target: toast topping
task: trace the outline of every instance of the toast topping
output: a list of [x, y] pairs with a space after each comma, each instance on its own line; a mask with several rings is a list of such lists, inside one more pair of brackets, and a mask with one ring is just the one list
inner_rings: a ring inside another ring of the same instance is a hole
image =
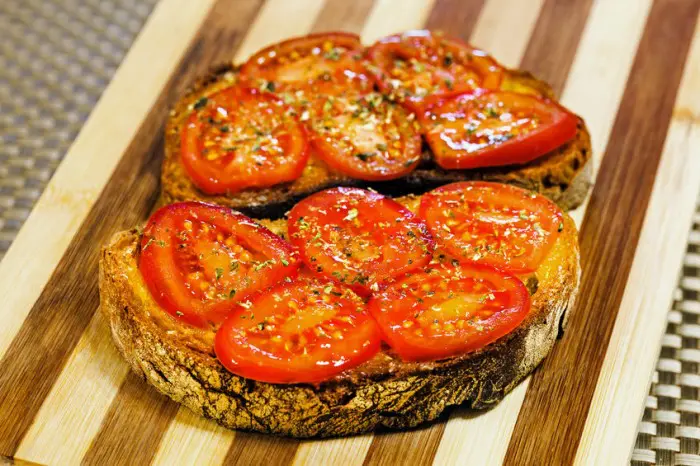
[[368, 55], [373, 64], [373, 75], [382, 90], [414, 110], [421, 108], [423, 101], [426, 97], [443, 95], [447, 93], [467, 91], [471, 92], [478, 89], [498, 89], [502, 78], [503, 68], [486, 53], [456, 39], [446, 37], [442, 34], [424, 30], [416, 30], [383, 38], [369, 49]]
[[485, 182], [466, 182], [451, 184], [435, 189], [422, 197], [418, 214], [426, 220], [428, 226], [440, 245], [461, 262], [475, 262], [492, 265], [516, 273], [526, 273], [535, 271], [554, 243], [557, 232], [561, 231], [563, 215], [560, 209], [546, 198], [509, 185]]
[[152, 295], [159, 305], [176, 318], [198, 327], [219, 324], [231, 311], [239, 301], [245, 299], [253, 293], [277, 283], [284, 278], [295, 276], [300, 264], [290, 245], [280, 238], [243, 215], [222, 207], [196, 202], [186, 202], [163, 207], [153, 214], [146, 226], [142, 237], [139, 268]]
[[267, 187], [296, 179], [302, 172], [308, 159], [307, 138], [303, 125], [291, 114], [291, 110], [278, 98], [270, 94], [263, 94], [256, 90], [234, 86], [197, 101], [181, 133], [182, 162], [190, 177], [201, 190], [209, 194], [231, 193], [247, 188]]
[[528, 96], [511, 92], [500, 91], [458, 94], [425, 101], [425, 109], [420, 114], [420, 120], [426, 138], [433, 152], [437, 164], [446, 169], [466, 169], [527, 163], [555, 149], [575, 137], [577, 130], [577, 120], [575, 116], [555, 103], [535, 96]]
[[472, 264], [458, 265], [435, 265], [392, 282], [388, 287], [373, 295], [368, 304], [370, 312], [379, 324], [385, 338], [396, 353], [404, 360], [429, 360], [445, 358], [477, 349], [509, 333], [524, 319], [530, 308], [529, 294], [522, 281], [512, 275], [489, 266]]
[[295, 281], [278, 285], [252, 299], [250, 308], [239, 307], [223, 325], [216, 335], [215, 350], [218, 358], [227, 369], [238, 375], [261, 381], [276, 383], [308, 383], [319, 382], [367, 360], [376, 354], [380, 347], [380, 335], [377, 325], [366, 311], [364, 301], [348, 288], [329, 281], [312, 278], [300, 278]]
[[366, 294], [377, 287], [380, 282], [389, 278], [425, 266], [431, 259], [434, 246], [432, 237], [428, 232], [425, 223], [407, 209], [391, 199], [376, 193], [356, 188], [336, 188], [315, 194], [298, 203], [289, 213], [288, 228], [290, 241], [299, 249], [303, 261], [312, 271], [348, 285], [360, 293]]
[[[318, 193], [297, 204], [290, 212], [286, 232], [293, 246], [247, 217], [226, 208], [194, 202], [175, 204], [160, 209], [151, 217], [142, 235], [139, 268], [156, 303], [177, 319], [196, 326], [216, 330], [215, 351], [224, 366], [236, 374], [261, 381], [277, 383], [319, 383], [368, 360], [379, 351], [380, 334], [393, 353], [405, 361], [423, 361], [447, 358], [479, 349], [513, 331], [529, 313], [531, 296], [523, 283], [546, 257], [563, 225], [563, 213], [547, 199], [512, 186], [482, 182], [446, 185], [421, 197], [405, 199], [406, 206], [377, 193], [356, 188], [336, 188]], [[439, 253], [433, 254], [435, 246], [431, 230], [439, 242]], [[301, 261], [305, 266], [297, 277]]]

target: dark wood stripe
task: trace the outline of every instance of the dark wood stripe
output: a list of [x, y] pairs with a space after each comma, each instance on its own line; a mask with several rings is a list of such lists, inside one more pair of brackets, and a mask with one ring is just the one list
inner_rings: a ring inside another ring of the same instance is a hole
[[556, 95], [560, 95], [563, 89], [591, 7], [592, 0], [546, 0], [542, 7], [541, 11], [521, 63], [521, 68], [531, 72], [537, 77], [546, 81], [551, 85]]
[[549, 464], [571, 464], [575, 456], [633, 259], [672, 112], [688, 49], [696, 23], [700, 2], [695, 0], [655, 0], [642, 37], [580, 233], [583, 271], [582, 284], [576, 309], [570, 316], [565, 335], [533, 377], [511, 439], [505, 464], [509, 465], [538, 464], [546, 457]]
[[456, 37], [465, 41], [469, 41], [484, 4], [486, 0], [436, 0], [425, 25], [426, 29], [440, 30], [453, 37]]
[[[83, 460], [84, 465], [132, 464], [148, 464], [153, 460], [159, 444], [179, 406], [168, 398], [160, 394], [131, 371], [121, 386], [118, 394], [104, 418], [100, 430], [93, 440]], [[138, 418], [133, 416], [138, 412]]]
[[317, 17], [312, 28], [312, 32], [333, 31], [338, 31], [340, 30], [359, 34], [362, 30], [366, 19], [371, 10], [374, 5], [374, 0], [326, 0], [325, 5]]
[[4, 456], [0, 456], [0, 465], [5, 466], [43, 466], [39, 463], [35, 463], [17, 458], [13, 458]]
[[444, 414], [432, 424], [408, 431], [380, 432], [376, 434], [365, 458], [363, 466], [422, 465], [433, 465], [434, 458], [441, 441], [448, 415]]
[[224, 465], [236, 465], [245, 466], [254, 465], [277, 466], [285, 466], [291, 464], [296, 454], [300, 441], [296, 439], [284, 438], [261, 434], [241, 432], [237, 432], [234, 441], [223, 462]]
[[[260, 0], [222, 0], [214, 8], [182, 61], [166, 86], [115, 170], [96, 203], [84, 221], [0, 363], [0, 454], [12, 457], [99, 304], [97, 285], [98, 249], [113, 234], [144, 220], [156, 201], [162, 150], [162, 137], [154, 138], [154, 134], [160, 135], [168, 109], [175, 99], [195, 77], [205, 72], [212, 63], [231, 58], [246, 29], [259, 8]], [[134, 428], [134, 419], [142, 419], [150, 408], [146, 405], [125, 405], [124, 415], [111, 419], [111, 423], [121, 422], [122, 433], [132, 439], [133, 435], [146, 435], [146, 430]], [[172, 417], [169, 410], [156, 410], [160, 416]], [[126, 395], [120, 392], [115, 403], [123, 407], [122, 400]]]

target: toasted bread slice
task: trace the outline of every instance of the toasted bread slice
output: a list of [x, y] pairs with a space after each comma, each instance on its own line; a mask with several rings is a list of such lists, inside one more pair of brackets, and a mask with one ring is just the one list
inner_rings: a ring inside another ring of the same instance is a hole
[[[410, 427], [436, 418], [449, 406], [463, 404], [476, 408], [483, 408], [495, 404], [538, 365], [551, 349], [577, 294], [580, 273], [577, 231], [571, 218], [565, 215], [563, 227], [552, 249], [529, 282], [532, 295], [531, 311], [519, 327], [504, 337], [474, 352], [443, 360], [427, 362], [403, 362], [386, 347], [372, 359], [319, 384], [280, 385], [254, 381], [231, 374], [216, 359], [213, 349], [214, 331], [194, 329], [174, 319], [157, 305], [150, 294], [138, 269], [140, 236], [136, 229], [116, 234], [102, 251], [100, 265], [100, 291], [101, 309], [108, 320], [115, 343], [134, 371], [166, 395], [196, 412], [230, 428], [299, 437], [321, 437], [357, 434], [383, 426], [394, 428]], [[280, 235], [285, 235], [287, 222], [266, 220], [261, 222]], [[418, 196], [398, 199], [414, 211], [417, 207]]]
[[[237, 67], [230, 65], [220, 67], [198, 82], [183, 96], [170, 113], [165, 136], [165, 155], [161, 176], [161, 204], [192, 200], [200, 200], [230, 207], [258, 217], [279, 217], [298, 200], [317, 191], [336, 186], [348, 186], [371, 187], [382, 193], [392, 195], [419, 194], [441, 185], [456, 181], [481, 180], [509, 183], [547, 196], [566, 210], [574, 208], [583, 201], [590, 186], [592, 169], [589, 160], [591, 156], [590, 137], [583, 120], [579, 118], [577, 134], [574, 139], [563, 146], [525, 165], [487, 168], [472, 170], [443, 170], [434, 163], [429, 149], [426, 144], [418, 168], [406, 177], [395, 180], [374, 183], [353, 179], [332, 170], [319, 158], [312, 155], [301, 176], [293, 182], [262, 189], [250, 189], [228, 195], [208, 195], [199, 190], [189, 178], [181, 161], [180, 150], [180, 131], [190, 114], [193, 104], [202, 97], [208, 96], [235, 83], [237, 79]], [[526, 72], [507, 69], [502, 85], [502, 89], [553, 97], [551, 87]]]

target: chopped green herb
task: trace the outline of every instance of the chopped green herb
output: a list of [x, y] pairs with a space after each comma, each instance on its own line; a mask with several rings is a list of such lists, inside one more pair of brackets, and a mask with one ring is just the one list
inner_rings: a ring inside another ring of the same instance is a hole
[[239, 267], [239, 262], [237, 261], [231, 261], [229, 268], [230, 271], [236, 271]]
[[344, 220], [349, 221], [354, 220], [358, 215], [358, 210], [355, 208], [353, 208], [349, 210], [347, 215], [344, 219]]
[[193, 108], [198, 110], [205, 106], [208, 102], [208, 99], [205, 97], [203, 97], [198, 100], [195, 103], [193, 107]]
[[359, 153], [355, 153], [355, 157], [356, 157], [362, 161], [366, 161], [370, 159], [371, 157], [375, 156], [375, 153], [373, 152], [361, 152]]
[[223, 269], [218, 267], [215, 270], [215, 274], [217, 282], [220, 279], [223, 274]]
[[281, 259], [281, 261], [284, 266], [288, 266], [289, 264], [289, 262], [285, 259]]
[[450, 66], [453, 62], [453, 56], [451, 52], [447, 52], [445, 55], [444, 59], [443, 57], [443, 62], [444, 66]]
[[231, 289], [228, 296], [229, 299], [233, 299], [235, 297], [236, 291], [235, 289]]
[[388, 150], [386, 144], [381, 143], [376, 145], [377, 150], [384, 151]]
[[558, 230], [557, 231], [559, 232], [563, 231], [564, 227], [563, 221], [562, 223], [561, 221], [558, 226]]

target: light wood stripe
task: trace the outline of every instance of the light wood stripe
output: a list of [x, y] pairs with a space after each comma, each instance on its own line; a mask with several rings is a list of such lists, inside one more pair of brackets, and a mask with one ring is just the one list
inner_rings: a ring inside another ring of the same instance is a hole
[[[213, 1], [191, 2], [187, 0], [168, 0], [157, 6], [117, 71], [112, 82], [105, 91], [0, 264], [0, 294], [3, 300], [0, 313], [4, 331], [0, 332], [0, 358], [4, 355], [82, 222], [87, 215], [126, 149], [155, 103], [166, 80], [187, 48], [189, 40], [199, 27]], [[163, 44], [156, 57], [146, 44]], [[125, 108], [124, 95], [132, 96]]]
[[432, 8], [435, 0], [375, 0], [375, 5], [366, 21], [361, 34], [364, 43], [369, 44], [384, 36], [395, 33], [422, 27]]
[[473, 33], [471, 42], [476, 46], [484, 49], [505, 66], [513, 68], [518, 66], [521, 61], [528, 42], [538, 18], [544, 0], [489, 0], [482, 11]]
[[169, 466], [176, 464], [221, 464], [235, 437], [235, 432], [219, 426], [213, 421], [206, 419], [184, 407], [180, 407], [163, 438], [152, 465]]
[[[688, 46], [697, 18], [699, 3], [670, 0], [657, 0], [653, 5], [643, 34], [592, 196], [582, 225], [581, 247], [584, 272], [577, 310], [570, 315], [566, 336], [545, 361], [542, 368], [534, 374], [509, 445], [506, 464], [527, 464], [547, 456], [554, 464], [568, 464], [573, 461], [589, 408], [595, 386], [633, 258], [668, 125]], [[664, 46], [670, 42], [678, 45], [671, 49]], [[537, 428], [539, 435], [533, 437], [532, 430]], [[571, 361], [587, 361], [574, 366]], [[635, 189], [621, 189], [625, 186], [635, 186]]]
[[[584, 31], [578, 51], [561, 98], [562, 103], [583, 117], [591, 135], [593, 179], [597, 176], [601, 160], [606, 148], [632, 63], [651, 5], [653, 0], [621, 0], [614, 2], [596, 0], [591, 11], [591, 18]], [[580, 227], [588, 200], [571, 214]]]
[[696, 26], [693, 41], [684, 73], [646, 215], [637, 250], [615, 324], [576, 457], [576, 463], [581, 465], [605, 462], [618, 465], [628, 461], [630, 452], [620, 445], [632, 446], [638, 423], [648, 391], [649, 376], [653, 371], [658, 344], [664, 333], [667, 311], [671, 303], [675, 285], [674, 281], [661, 279], [665, 276], [675, 276], [680, 268], [686, 247], [687, 232], [691, 227], [697, 194], [700, 190], [700, 158], [697, 151], [700, 146], [700, 21]]
[[299, 447], [293, 462], [293, 466], [300, 466], [317, 464], [351, 466], [362, 466], [373, 439], [373, 433], [359, 436], [343, 438], [305, 441], [301, 443]]
[[364, 26], [365, 21], [374, 4], [374, 0], [355, 0], [351, 1], [343, 0], [326, 0], [325, 5], [316, 19], [311, 31], [313, 32], [330, 31], [344, 31], [359, 34]]
[[307, 33], [311, 28], [318, 14], [323, 9], [324, 0], [297, 0], [293, 1], [283, 0], [267, 0], [256, 17], [242, 44], [238, 49], [234, 59], [238, 62], [242, 62], [261, 48], [279, 41]]
[[90, 444], [91, 440], [97, 433], [113, 399], [116, 395], [130, 368], [118, 352], [111, 339], [107, 325], [99, 312], [97, 312], [43, 404], [31, 428], [23, 438], [15, 455], [45, 464], [76, 464], [81, 460]]

